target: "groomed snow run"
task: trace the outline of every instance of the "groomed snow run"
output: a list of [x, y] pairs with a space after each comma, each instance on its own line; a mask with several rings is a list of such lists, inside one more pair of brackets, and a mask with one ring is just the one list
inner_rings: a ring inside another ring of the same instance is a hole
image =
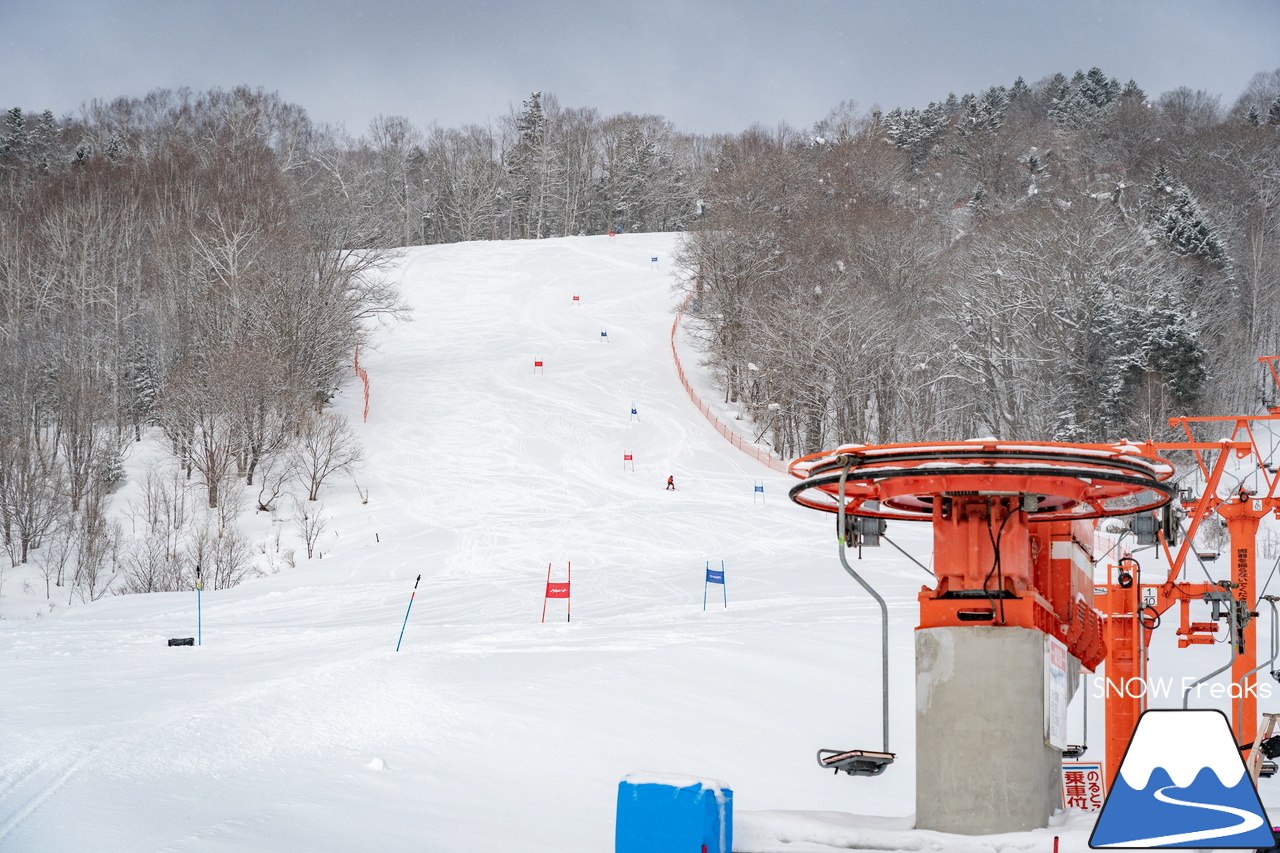
[[[297, 553], [297, 565], [203, 597], [202, 646], [169, 648], [166, 639], [196, 635], [195, 592], [112, 597], [68, 608], [9, 573], [0, 615], [0, 849], [6, 853], [287, 853], [291, 851], [430, 851], [434, 853], [599, 853], [612, 850], [617, 783], [635, 771], [724, 780], [734, 791], [736, 849], [748, 853], [827, 850], [1050, 851], [1057, 832], [1064, 851], [1085, 851], [1092, 818], [1080, 812], [1060, 815], [1055, 829], [976, 839], [914, 831], [913, 645], [917, 591], [931, 577], [890, 548], [869, 551], [860, 568], [890, 603], [892, 659], [891, 745], [899, 760], [880, 778], [835, 777], [816, 766], [816, 749], [880, 749], [878, 608], [839, 567], [830, 516], [797, 508], [785, 498], [793, 480], [750, 459], [711, 429], [678, 383], [668, 340], [674, 309], [673, 234], [423, 246], [406, 251], [395, 269], [414, 320], [381, 333], [377, 347], [360, 355], [373, 390], [367, 424], [355, 376], [337, 402], [366, 448], [358, 491], [349, 477], [324, 492], [323, 557], [307, 561], [285, 501], [275, 519], [250, 513], [241, 526], [278, 566], [273, 533]], [[548, 564], [558, 582], [572, 562], [572, 623], [554, 598], [540, 624]], [[160, 456], [154, 435], [129, 460], [130, 482], [114, 499], [122, 520], [144, 462]], [[894, 540], [928, 563], [928, 528], [899, 523]], [[694, 351], [681, 341], [685, 368], [727, 422]], [[724, 561], [728, 608], [714, 585], [703, 612], [704, 569]], [[395, 649], [416, 575], [423, 576], [398, 654]]]

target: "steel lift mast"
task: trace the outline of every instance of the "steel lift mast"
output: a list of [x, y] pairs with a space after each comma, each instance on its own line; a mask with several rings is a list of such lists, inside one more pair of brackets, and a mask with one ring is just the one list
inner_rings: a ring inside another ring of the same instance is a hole
[[[1106, 775], [1109, 785], [1114, 779], [1127, 744], [1148, 701], [1145, 691], [1127, 689], [1124, 685], [1145, 683], [1148, 645], [1163, 615], [1176, 604], [1179, 608], [1178, 648], [1217, 642], [1221, 622], [1225, 623], [1227, 642], [1231, 643], [1231, 724], [1239, 742], [1251, 743], [1258, 725], [1257, 680], [1258, 664], [1256, 619], [1259, 614], [1256, 544], [1260, 522], [1268, 513], [1280, 517], [1280, 469], [1269, 463], [1254, 434], [1253, 423], [1280, 421], [1280, 407], [1269, 407], [1266, 415], [1170, 418], [1170, 426], [1182, 429], [1188, 441], [1152, 443], [1159, 452], [1182, 451], [1192, 453], [1205, 484], [1199, 497], [1184, 493], [1180, 503], [1188, 514], [1185, 534], [1174, 552], [1177, 529], [1167, 511], [1160, 523], [1146, 522], [1170, 568], [1165, 581], [1143, 584], [1138, 561], [1128, 557], [1109, 567], [1107, 583], [1095, 587], [1094, 606], [1104, 614], [1107, 686], [1106, 695]], [[1185, 579], [1185, 569], [1201, 525], [1212, 513], [1224, 520], [1229, 536], [1231, 579], [1192, 584]], [[1250, 491], [1241, 484], [1224, 497], [1218, 494], [1229, 460], [1255, 459], [1262, 488]], [[1218, 442], [1197, 442], [1193, 431], [1196, 424], [1231, 424], [1230, 437]], [[1191, 622], [1190, 604], [1194, 599], [1210, 603], [1214, 618], [1208, 622]], [[1279, 356], [1260, 357], [1280, 389]], [[1182, 699], [1185, 707], [1191, 689], [1218, 672], [1186, 686]]]

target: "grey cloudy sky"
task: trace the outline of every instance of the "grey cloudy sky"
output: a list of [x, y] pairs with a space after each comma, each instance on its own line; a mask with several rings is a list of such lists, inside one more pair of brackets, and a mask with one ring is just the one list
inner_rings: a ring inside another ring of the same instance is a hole
[[1182, 85], [1220, 95], [1229, 107], [1254, 73], [1280, 68], [1280, 3], [1276, 0], [950, 0], [777, 0], [548, 0], [544, 2], [361, 0], [0, 0], [0, 106], [74, 114], [88, 99], [143, 95], [152, 88], [260, 86], [300, 105], [318, 122], [342, 123], [357, 135], [379, 114], [406, 116], [419, 125], [454, 126], [500, 116], [534, 89], [556, 93], [562, 105], [664, 115], [685, 131], [735, 132], [755, 123], [809, 126], [845, 98], [866, 107], [924, 106], [929, 100], [1012, 82], [1019, 74], [1029, 81], [1099, 65], [1109, 76], [1135, 80], [1152, 96]]

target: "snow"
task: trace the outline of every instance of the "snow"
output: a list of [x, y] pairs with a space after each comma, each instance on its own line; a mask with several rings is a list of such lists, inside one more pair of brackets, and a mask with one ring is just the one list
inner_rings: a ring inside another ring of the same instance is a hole
[[[889, 602], [894, 765], [878, 778], [835, 777], [816, 766], [817, 748], [879, 748], [879, 609], [839, 566], [828, 515], [796, 507], [785, 496], [795, 481], [736, 450], [706, 423], [677, 381], [668, 336], [679, 293], [649, 258], [672, 256], [677, 235], [621, 236], [422, 247], [407, 250], [396, 271], [415, 316], [360, 355], [372, 386], [369, 421], [361, 423], [362, 394], [353, 383], [337, 401], [363, 443], [367, 460], [357, 477], [366, 505], [350, 479], [326, 487], [323, 558], [307, 561], [288, 514], [245, 516], [242, 527], [279, 571], [202, 597], [202, 646], [169, 648], [167, 638], [196, 634], [196, 596], [190, 591], [49, 604], [27, 568], [10, 571], [0, 604], [0, 850], [209, 853], [379, 850], [595, 853], [612, 849], [617, 785], [632, 772], [723, 780], [734, 792], [736, 850], [759, 853], [846, 849], [1049, 851], [1057, 834], [1064, 852], [1085, 850], [1093, 818], [1077, 811], [1059, 815], [1052, 830], [968, 839], [914, 830], [914, 637], [920, 569], [891, 549], [868, 549], [858, 569]], [[1174, 653], [1171, 628], [1152, 666], [1179, 664], [1175, 674], [1208, 672], [1224, 660], [1225, 646]], [[693, 385], [725, 424], [733, 422], [686, 340], [676, 345]], [[729, 608], [700, 609], [706, 560], [725, 560]], [[557, 581], [572, 562], [572, 623], [557, 599], [539, 622], [549, 563]], [[927, 525], [903, 525], [891, 531], [898, 545], [924, 559], [931, 549]], [[157, 445], [145, 442], [125, 464], [131, 480], [115, 500], [121, 513]], [[1101, 702], [1089, 703], [1091, 747], [1101, 745]], [[289, 568], [271, 545], [276, 530], [299, 556]], [[422, 576], [399, 653], [395, 648], [417, 574]], [[1079, 699], [1070, 709], [1073, 742], [1079, 742]]]
[[635, 785], [656, 785], [680, 789], [698, 786], [708, 791], [720, 792], [726, 790], [731, 790], [731, 786], [723, 781], [701, 777], [670, 773], [669, 772], [657, 773], [649, 771], [636, 771], [626, 774], [620, 781]]

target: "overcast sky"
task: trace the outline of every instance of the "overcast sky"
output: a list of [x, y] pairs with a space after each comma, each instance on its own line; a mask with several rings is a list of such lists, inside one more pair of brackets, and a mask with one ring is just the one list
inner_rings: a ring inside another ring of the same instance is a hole
[[660, 113], [688, 132], [734, 132], [757, 122], [808, 127], [846, 98], [867, 107], [915, 106], [968, 91], [1097, 66], [1123, 82], [1133, 78], [1152, 96], [1183, 85], [1221, 95], [1229, 107], [1254, 73], [1280, 68], [1280, 0], [886, 0], [589, 0], [472, 0], [461, 2], [394, 0], [0, 0], [0, 106], [74, 114], [88, 100], [142, 95], [154, 88], [260, 86], [304, 107], [316, 122], [341, 123], [358, 135], [377, 114], [406, 116], [418, 125], [454, 126], [498, 117], [533, 90], [555, 93], [563, 106], [594, 106], [603, 113]]

